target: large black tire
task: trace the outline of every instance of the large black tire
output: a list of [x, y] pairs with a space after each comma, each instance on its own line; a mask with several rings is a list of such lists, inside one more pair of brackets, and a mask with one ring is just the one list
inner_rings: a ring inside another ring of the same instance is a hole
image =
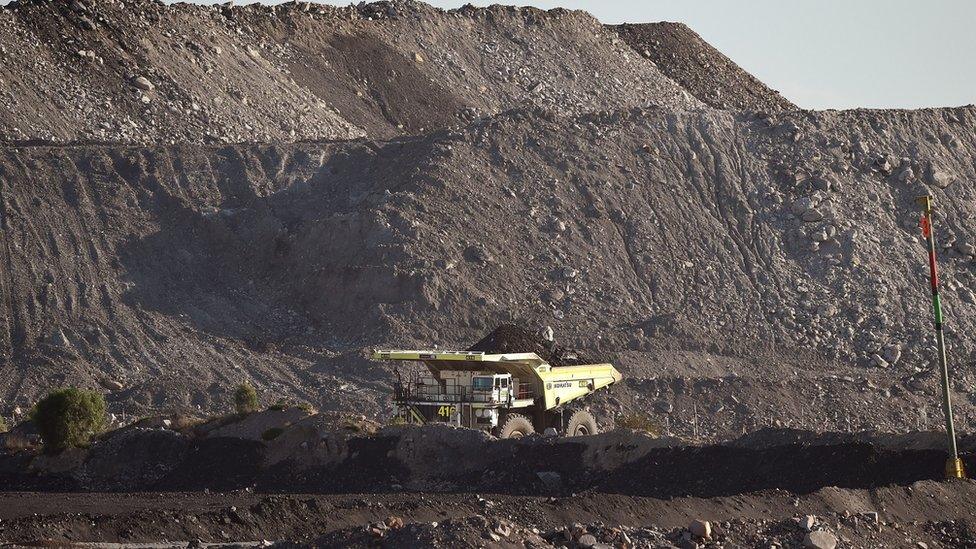
[[505, 421], [499, 428], [499, 438], [521, 438], [525, 436], [533, 434], [535, 431], [531, 421], [526, 416], [519, 414], [513, 413], [507, 415]]
[[599, 430], [595, 419], [591, 413], [585, 410], [576, 410], [570, 417], [566, 430], [566, 435], [571, 437], [576, 436], [583, 436], [597, 434]]

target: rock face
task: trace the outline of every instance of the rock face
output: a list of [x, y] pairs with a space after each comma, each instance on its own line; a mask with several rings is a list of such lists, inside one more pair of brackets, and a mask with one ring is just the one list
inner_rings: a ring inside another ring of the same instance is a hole
[[656, 104], [679, 108], [697, 108], [703, 105], [658, 69], [634, 53], [591, 16], [580, 11], [466, 7], [449, 13], [412, 0], [344, 7], [290, 3], [280, 6], [187, 5], [173, 6], [142, 0], [127, 2], [98, 1], [78, 11], [64, 4], [25, 0], [0, 7], [0, 140], [116, 141], [152, 144], [176, 142], [202, 143], [336, 139], [421, 134], [527, 104], [575, 114]]
[[[904, 136], [955, 131], [945, 111], [846, 113], [788, 115], [806, 136], [797, 143], [763, 119], [713, 111], [681, 114], [656, 108], [572, 119], [520, 110], [474, 124], [462, 130], [404, 142], [215, 147], [10, 147], [0, 155], [3, 196], [2, 220], [9, 251], [1, 266], [9, 298], [0, 305], [8, 322], [0, 340], [0, 353], [9, 358], [3, 391], [19, 390], [25, 404], [64, 372], [74, 384], [96, 383], [104, 375], [125, 385], [128, 403], [180, 402], [219, 407], [223, 389], [239, 382], [238, 367], [275, 393], [339, 407], [359, 386], [390, 378], [386, 370], [339, 368], [363, 347], [386, 345], [466, 345], [511, 318], [527, 319], [532, 326], [549, 326], [567, 346], [618, 351], [659, 341], [678, 346], [720, 341], [718, 351], [776, 344], [779, 354], [802, 348], [821, 354], [806, 369], [833, 357], [863, 368], [893, 339], [902, 342], [897, 367], [914, 368], [927, 353], [926, 333], [915, 325], [929, 314], [912, 200], [918, 191], [876, 173], [874, 156], [858, 154], [847, 142], [944, 163], [965, 174], [973, 170], [972, 134], [958, 133], [965, 146], [948, 156], [941, 144], [911, 142]], [[819, 223], [796, 219], [789, 205], [815, 191], [787, 176], [799, 169], [835, 173], [849, 182], [844, 193], [817, 197], [818, 210], [832, 212]], [[944, 256], [942, 264], [953, 331], [976, 329], [976, 318], [956, 296], [973, 282], [967, 260]], [[961, 185], [953, 194], [933, 189], [943, 214], [936, 231], [974, 239], [964, 220], [972, 211], [971, 192]], [[842, 161], [802, 160], [782, 167], [784, 157], [812, 158], [824, 143], [836, 143]], [[495, 258], [485, 265], [460, 261], [463, 251], [476, 244]], [[320, 361], [315, 389], [296, 378], [310, 361]], [[829, 235], [816, 252], [806, 248], [810, 226]], [[547, 228], [551, 213], [567, 221], [567, 231], [554, 238]], [[44, 339], [56, 326], [71, 347]], [[617, 326], [638, 326], [643, 334], [638, 341]], [[556, 303], [537, 299], [556, 290], [563, 295]], [[643, 153], [645, 143], [656, 143], [662, 154]], [[955, 115], [972, 121], [972, 109], [957, 109]], [[680, 316], [670, 317], [675, 302], [686, 304]], [[445, 258], [455, 258], [453, 269], [437, 266]], [[882, 123], [902, 130], [878, 133]], [[363, 395], [383, 396], [373, 385]], [[958, 341], [960, 353], [972, 344]]]
[[625, 24], [613, 27], [623, 40], [639, 54], [652, 61], [665, 74], [681, 85], [699, 100], [715, 108], [772, 112], [798, 109], [791, 102], [749, 74], [720, 52], [707, 43], [691, 29], [680, 23], [661, 22], [641, 24]]

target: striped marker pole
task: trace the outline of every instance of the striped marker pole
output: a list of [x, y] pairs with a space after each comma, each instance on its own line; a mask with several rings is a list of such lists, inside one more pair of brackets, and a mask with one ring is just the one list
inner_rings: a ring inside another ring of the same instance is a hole
[[935, 325], [943, 398], [943, 404], [950, 457], [947, 461], [945, 473], [947, 478], [965, 478], [964, 466], [958, 455], [952, 412], [948, 370], [943, 328], [943, 319], [936, 262], [936, 252], [932, 216], [932, 196], [923, 196], [916, 199], [923, 209], [921, 224], [922, 231], [927, 241], [933, 307], [935, 318]]

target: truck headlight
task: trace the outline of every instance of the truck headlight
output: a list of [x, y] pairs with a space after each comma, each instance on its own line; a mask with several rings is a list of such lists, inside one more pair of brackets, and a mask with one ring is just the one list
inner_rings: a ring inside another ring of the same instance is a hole
[[478, 409], [475, 409], [475, 416], [478, 417], [483, 417], [484, 415], [484, 410], [480, 408], [476, 408]]

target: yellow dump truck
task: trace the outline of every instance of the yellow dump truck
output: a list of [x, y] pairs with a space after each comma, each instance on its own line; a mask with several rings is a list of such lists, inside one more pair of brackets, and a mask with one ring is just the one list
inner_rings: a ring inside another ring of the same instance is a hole
[[598, 433], [595, 418], [586, 410], [573, 406], [580, 399], [621, 380], [621, 374], [609, 363], [568, 366], [553, 366], [534, 353], [487, 354], [483, 352], [429, 350], [378, 350], [373, 355], [373, 359], [383, 361], [413, 361], [423, 363], [430, 371], [405, 382], [398, 373], [393, 399], [395, 415], [408, 423], [421, 424], [440, 422], [488, 431], [501, 438], [515, 438], [552, 428], [571, 437]]

